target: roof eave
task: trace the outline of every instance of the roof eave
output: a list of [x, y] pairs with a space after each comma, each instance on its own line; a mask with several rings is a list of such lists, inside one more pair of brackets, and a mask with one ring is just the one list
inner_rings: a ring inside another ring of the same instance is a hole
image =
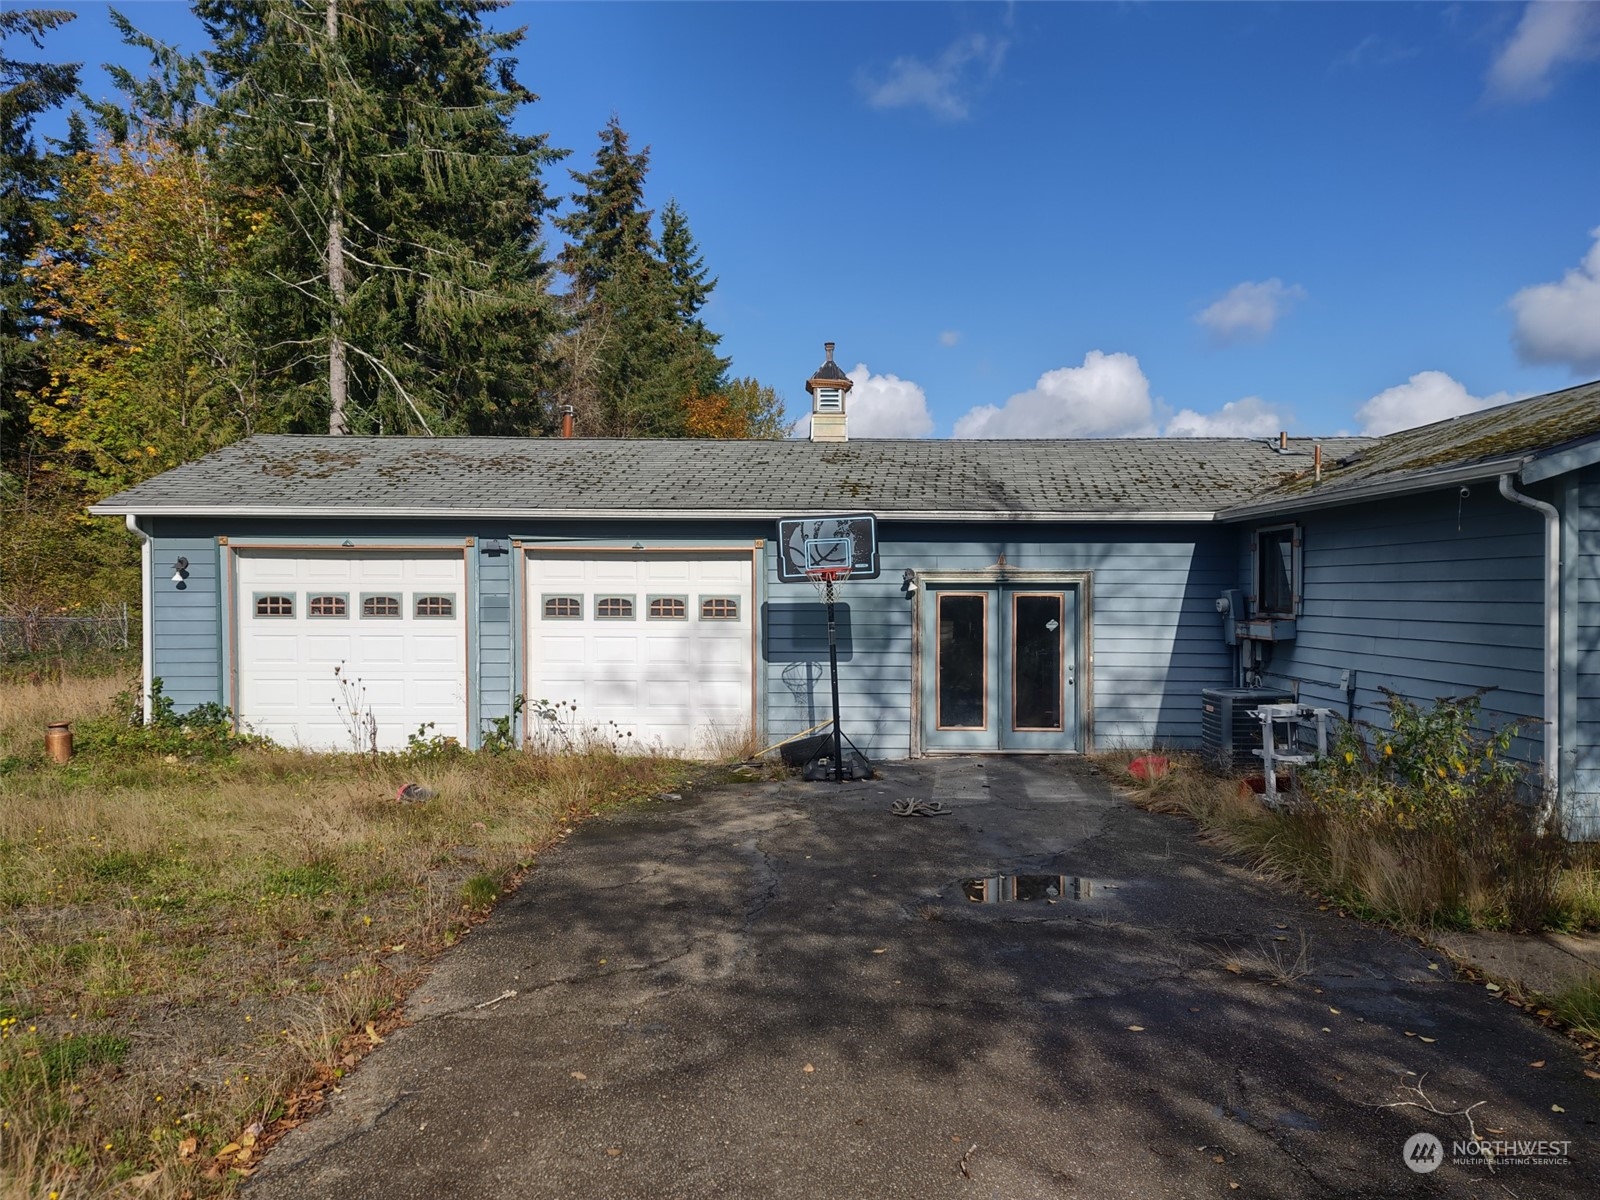
[[1320, 508], [1342, 506], [1395, 496], [1415, 494], [1457, 484], [1476, 482], [1510, 472], [1518, 473], [1529, 460], [1525, 454], [1476, 463], [1370, 481], [1341, 488], [1325, 485], [1306, 494], [1253, 501], [1221, 510], [1216, 517], [1217, 521], [1226, 523], [1266, 516], [1284, 515]]
[[[92, 515], [105, 516], [244, 518], [315, 519], [379, 519], [564, 520], [777, 520], [793, 516], [803, 508], [714, 510], [710, 509], [538, 509], [450, 507], [240, 506], [135, 505], [99, 503], [87, 509]], [[1057, 511], [1024, 512], [981, 510], [929, 510], [877, 511], [879, 521], [910, 521], [1064, 523], [1118, 522], [1159, 523], [1202, 523], [1217, 520], [1217, 513], [1210, 510], [1151, 511], [1139, 510]]]

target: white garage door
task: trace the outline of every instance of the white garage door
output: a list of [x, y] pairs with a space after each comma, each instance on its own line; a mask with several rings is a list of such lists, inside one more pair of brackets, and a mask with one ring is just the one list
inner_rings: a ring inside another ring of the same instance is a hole
[[528, 565], [529, 676], [526, 689], [529, 700], [576, 705], [576, 727], [647, 748], [660, 747], [693, 755], [710, 755], [730, 736], [741, 736], [751, 728], [753, 704], [753, 662], [752, 563], [750, 554], [616, 553], [586, 557], [581, 553], [530, 551]]
[[464, 559], [461, 553], [244, 550], [237, 550], [238, 714], [242, 724], [285, 745], [352, 750], [351, 721], [370, 712], [381, 749], [401, 749], [423, 723], [436, 726], [427, 733], [466, 739]]

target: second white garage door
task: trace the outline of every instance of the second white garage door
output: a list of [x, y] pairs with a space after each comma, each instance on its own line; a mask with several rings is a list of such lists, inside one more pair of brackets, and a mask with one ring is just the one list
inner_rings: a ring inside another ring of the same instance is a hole
[[[603, 739], [703, 756], [751, 729], [753, 710], [753, 663], [752, 560], [749, 552], [716, 555], [665, 552], [592, 554], [530, 550], [527, 563], [528, 669], [528, 700], [576, 705], [575, 726]], [[530, 715], [530, 729], [537, 733], [538, 717]]]

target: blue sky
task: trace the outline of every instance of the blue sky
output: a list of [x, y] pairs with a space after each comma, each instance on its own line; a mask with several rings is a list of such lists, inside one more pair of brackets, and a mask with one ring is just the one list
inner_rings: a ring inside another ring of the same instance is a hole
[[[611, 113], [652, 153], [651, 204], [678, 197], [720, 285], [706, 315], [738, 371], [776, 386], [798, 417], [825, 339], [855, 376], [853, 436], [1032, 436], [1381, 431], [1600, 376], [1600, 3], [1527, 4], [514, 4], [493, 23], [528, 26], [519, 77], [543, 98], [521, 118], [585, 166]], [[102, 5], [85, 4], [45, 57], [85, 59], [87, 91], [108, 92], [99, 62], [143, 63], [116, 40]], [[128, 3], [120, 7], [146, 31], [198, 50], [199, 26], [179, 3]]]

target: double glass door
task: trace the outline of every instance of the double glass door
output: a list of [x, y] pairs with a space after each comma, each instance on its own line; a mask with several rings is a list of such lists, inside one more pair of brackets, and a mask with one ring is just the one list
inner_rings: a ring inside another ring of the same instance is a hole
[[924, 603], [922, 698], [924, 747], [936, 750], [1042, 750], [1069, 751], [1077, 749], [1076, 708], [1076, 588], [1001, 584], [976, 586], [931, 585]]

